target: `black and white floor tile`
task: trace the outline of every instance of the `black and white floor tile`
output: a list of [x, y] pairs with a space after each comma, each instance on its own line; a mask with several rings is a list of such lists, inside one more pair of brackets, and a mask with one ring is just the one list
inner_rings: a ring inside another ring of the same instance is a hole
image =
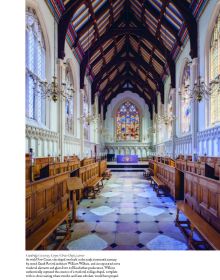
[[157, 197], [149, 183], [143, 177], [141, 172], [136, 173], [132, 172], [132, 177], [129, 173], [121, 172], [114, 172], [110, 180], [105, 182], [104, 187], [96, 199], [84, 199], [78, 207], [78, 218], [85, 222], [73, 224], [71, 238], [66, 245], [66, 250], [188, 250], [187, 242], [184, 236], [174, 222], [176, 210], [175, 202], [169, 197]]

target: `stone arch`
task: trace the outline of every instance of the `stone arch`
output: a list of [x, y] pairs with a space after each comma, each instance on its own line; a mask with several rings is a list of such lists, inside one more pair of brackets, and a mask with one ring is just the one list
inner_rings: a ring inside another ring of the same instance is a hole
[[138, 158], [141, 158], [142, 156], [142, 149], [141, 148], [137, 148], [137, 152]]
[[146, 157], [146, 148], [142, 148], [142, 157]]
[[127, 98], [124, 98], [117, 103], [114, 107], [112, 111], [112, 116], [114, 119], [117, 112], [120, 107], [124, 102], [129, 101], [135, 105], [137, 108], [141, 119], [143, 116], [143, 112], [141, 107], [135, 99], [131, 97]]
[[37, 1], [31, 0], [27, 0], [26, 3], [26, 8], [31, 8], [35, 11], [41, 27], [44, 38], [44, 40], [46, 51], [46, 64], [45, 62], [46, 68], [46, 78], [49, 79], [51, 78], [52, 74], [51, 60], [52, 56], [51, 51], [51, 45], [47, 28], [46, 22], [47, 22], [42, 12], [42, 10], [40, 6]]
[[133, 147], [131, 147], [130, 150], [131, 155], [135, 155], [135, 148]]
[[[178, 113], [177, 113], [179, 121], [178, 122], [178, 131], [180, 136], [184, 136], [182, 134], [182, 126], [181, 109], [181, 96], [178, 94], [179, 92], [181, 90], [185, 68], [190, 62], [189, 58], [185, 57], [183, 60], [183, 62], [181, 66], [179, 79], [178, 84], [178, 91], [177, 95], [178, 95], [177, 102]], [[192, 121], [192, 117], [191, 120], [189, 121]], [[190, 75], [191, 77], [191, 72]], [[190, 131], [189, 133], [191, 133]]]
[[[52, 48], [53, 44], [52, 38], [48, 35], [50, 35], [50, 31], [47, 22], [46, 16], [44, 16], [44, 14], [42, 10], [42, 8], [38, 2], [39, 1], [31, 0], [27, 0], [26, 3], [26, 9], [33, 9], [39, 22], [43, 36], [45, 48], [45, 77], [47, 81], [51, 82], [52, 77], [53, 73], [53, 69], [52, 65], [53, 59], [53, 52]], [[46, 122], [45, 124], [48, 129], [51, 125], [51, 104], [50, 102], [47, 98], [45, 101], [45, 118]], [[30, 121], [29, 119], [28, 122]]]
[[66, 79], [67, 71], [70, 70], [70, 74], [72, 85], [74, 90], [73, 95], [74, 113], [73, 111], [74, 126], [73, 124], [74, 130], [74, 135], [76, 135], [77, 131], [77, 114], [79, 110], [77, 106], [78, 102], [79, 95], [77, 93], [77, 73], [76, 73], [74, 64], [72, 60], [73, 59], [68, 58], [66, 61], [65, 73], [65, 77]]
[[75, 66], [71, 58], [68, 58], [66, 61], [66, 65], [65, 74], [66, 76], [66, 72], [68, 68], [69, 68], [71, 72], [71, 76], [73, 84], [73, 87], [76, 92], [77, 88], [77, 74], [75, 70]]

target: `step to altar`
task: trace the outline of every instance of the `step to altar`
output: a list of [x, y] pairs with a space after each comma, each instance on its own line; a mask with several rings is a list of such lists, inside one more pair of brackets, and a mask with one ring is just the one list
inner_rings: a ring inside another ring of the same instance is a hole
[[123, 163], [111, 162], [107, 162], [107, 167], [112, 170], [111, 171], [115, 172], [120, 171], [125, 171], [123, 172], [130, 171], [143, 172], [145, 169], [149, 167], [149, 163], [147, 162], [129, 163]]

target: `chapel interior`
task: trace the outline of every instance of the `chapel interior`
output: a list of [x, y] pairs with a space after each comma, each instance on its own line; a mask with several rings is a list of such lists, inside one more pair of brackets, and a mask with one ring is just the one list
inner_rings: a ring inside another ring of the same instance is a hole
[[25, 15], [25, 160], [25, 204], [26, 250], [203, 250], [220, 250], [220, 0], [26, 0]]

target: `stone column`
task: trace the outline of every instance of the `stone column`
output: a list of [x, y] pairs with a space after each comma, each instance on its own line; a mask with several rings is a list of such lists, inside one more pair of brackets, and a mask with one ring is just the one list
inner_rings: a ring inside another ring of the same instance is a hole
[[[193, 97], [192, 104], [192, 111], [191, 118], [192, 142], [192, 160], [194, 161], [197, 159], [198, 151], [197, 135], [198, 129], [198, 103], [196, 99], [194, 98]], [[196, 81], [198, 81], [198, 58], [194, 58], [192, 61], [190, 71], [190, 89], [192, 90]]]
[[156, 154], [158, 154], [158, 144], [159, 140], [158, 142], [159, 134], [158, 136], [159, 132], [159, 127], [157, 119], [155, 122], [155, 131], [156, 129], [155, 134], [155, 142], [156, 150]]
[[171, 88], [172, 104], [173, 109], [172, 112], [174, 117], [172, 123], [172, 158], [175, 159], [176, 155], [176, 90], [175, 88]]
[[[95, 94], [94, 110], [95, 117], [97, 118], [95, 123], [94, 124], [94, 142], [97, 144], [101, 143], [100, 142], [99, 138], [101, 133], [100, 132], [99, 116], [98, 115], [98, 93]], [[104, 127], [104, 124], [103, 125]]]
[[80, 92], [80, 158], [82, 159], [84, 155], [84, 122], [82, 117], [83, 113], [83, 103], [84, 89], [81, 89]]
[[[59, 141], [58, 144], [58, 153], [60, 156], [60, 160], [62, 161], [63, 159], [65, 150], [64, 149], [64, 144], [65, 126], [65, 99], [60, 96], [61, 97], [58, 97], [58, 120]], [[58, 79], [59, 88], [61, 89], [63, 80], [65, 76], [65, 66], [62, 59], [58, 59], [57, 73]]]

